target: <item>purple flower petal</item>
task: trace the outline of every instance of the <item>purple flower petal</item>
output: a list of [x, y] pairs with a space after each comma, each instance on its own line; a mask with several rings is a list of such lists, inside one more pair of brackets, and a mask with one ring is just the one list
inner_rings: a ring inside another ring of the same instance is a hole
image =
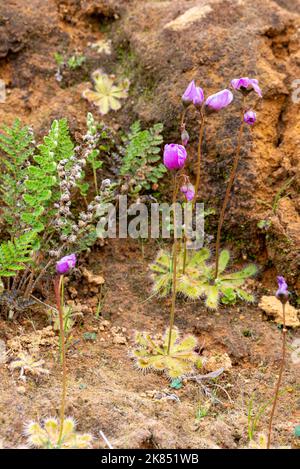
[[193, 102], [193, 99], [196, 92], [196, 86], [194, 80], [190, 82], [182, 97], [183, 102], [187, 103], [188, 104]]
[[242, 77], [240, 78], [231, 80], [231, 85], [234, 90], [246, 91], [244, 90], [251, 91], [252, 88], [262, 99], [262, 93], [260, 88], [258, 84], [258, 80], [256, 79], [251, 79], [247, 77]]
[[205, 103], [206, 106], [210, 109], [216, 111], [218, 111], [227, 106], [231, 103], [233, 99], [233, 95], [230, 90], [226, 89], [225, 89], [221, 91], [208, 97]]
[[185, 104], [189, 104], [193, 103], [195, 106], [199, 106], [203, 103], [204, 99], [204, 93], [201, 87], [196, 87], [194, 80], [189, 83], [189, 84], [187, 88], [182, 96], [182, 99]]
[[277, 278], [278, 283], [278, 287], [279, 287], [276, 293], [276, 297], [283, 303], [284, 303], [288, 300], [289, 294], [288, 290], [288, 286], [284, 278], [285, 277], [279, 276]]
[[252, 82], [252, 86], [255, 92], [262, 98], [262, 92], [258, 84], [258, 80], [254, 79], [252, 79], [251, 82]]
[[250, 79], [247, 77], [241, 77], [243, 78], [234, 79], [231, 81], [231, 85], [234, 89], [238, 90], [241, 88], [249, 89], [247, 88], [251, 87], [251, 79]]
[[201, 106], [204, 100], [204, 93], [202, 88], [198, 87], [196, 87], [196, 91], [193, 98], [193, 104], [196, 106]]
[[186, 158], [187, 158], [187, 153], [184, 147], [184, 146], [177, 144], [167, 144], [164, 148], [164, 153], [163, 157], [164, 165], [170, 170], [175, 170], [180, 169], [184, 166]]
[[62, 258], [57, 262], [56, 267], [56, 272], [61, 275], [63, 275], [69, 273], [69, 271], [75, 267], [76, 263], [76, 254], [72, 254]]

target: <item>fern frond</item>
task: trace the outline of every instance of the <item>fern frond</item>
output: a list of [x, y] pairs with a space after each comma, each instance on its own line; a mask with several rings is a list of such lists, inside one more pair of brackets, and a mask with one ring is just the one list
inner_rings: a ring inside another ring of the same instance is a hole
[[151, 128], [147, 130], [141, 130], [141, 124], [137, 120], [130, 128], [128, 135], [123, 138], [124, 146], [121, 150], [123, 157], [120, 172], [120, 176], [131, 176], [134, 182], [133, 184], [132, 193], [136, 193], [142, 190], [149, 190], [152, 184], [157, 183], [163, 176], [166, 171], [165, 166], [160, 162], [160, 149], [163, 139], [161, 134], [163, 130], [163, 124], [156, 124]]
[[36, 238], [36, 232], [28, 232], [13, 240], [4, 242], [0, 246], [0, 277], [6, 277], [15, 276], [18, 271], [24, 269], [26, 264], [30, 263], [32, 259], [32, 253], [35, 248]]
[[34, 163], [28, 168], [27, 179], [25, 183], [26, 191], [23, 197], [26, 207], [22, 215], [22, 220], [30, 226], [37, 232], [42, 231], [46, 223], [53, 215], [51, 208], [54, 202], [58, 200], [60, 196], [57, 173], [57, 163], [63, 159], [69, 161], [74, 153], [74, 145], [70, 136], [67, 120], [62, 118], [61, 120], [54, 120], [49, 131], [48, 135], [44, 137], [43, 143], [38, 146], [39, 153], [33, 157]]
[[22, 195], [24, 192], [24, 182], [26, 178], [27, 170], [27, 166], [33, 154], [33, 141], [34, 137], [30, 128], [26, 126], [22, 127], [20, 120], [16, 119], [11, 127], [3, 126], [3, 132], [0, 132], [0, 160], [1, 164], [0, 171], [0, 199], [3, 204], [2, 215], [8, 231], [11, 236], [14, 236], [20, 228], [18, 222], [22, 208]]

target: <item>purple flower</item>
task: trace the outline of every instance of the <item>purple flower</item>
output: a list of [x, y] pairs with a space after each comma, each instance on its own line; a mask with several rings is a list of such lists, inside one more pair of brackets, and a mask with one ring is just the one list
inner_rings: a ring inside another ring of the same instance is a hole
[[75, 254], [71, 254], [60, 259], [56, 264], [56, 272], [60, 275], [68, 274], [70, 270], [74, 268], [76, 264], [76, 256]]
[[253, 125], [256, 121], [256, 113], [254, 111], [248, 110], [250, 111], [245, 112], [244, 117], [244, 121], [246, 124]]
[[258, 84], [258, 80], [254, 79], [251, 79], [247, 77], [241, 77], [243, 78], [233, 79], [231, 82], [231, 86], [236, 90], [238, 90], [242, 92], [248, 92], [252, 91], [252, 88], [262, 99], [262, 93], [260, 88]]
[[279, 287], [276, 293], [276, 297], [283, 303], [286, 303], [288, 299], [289, 295], [288, 288], [287, 284], [284, 278], [285, 277], [279, 276], [277, 278], [278, 283], [278, 287]]
[[185, 196], [187, 201], [192, 201], [194, 198], [195, 194], [195, 190], [194, 186], [190, 183], [183, 185], [180, 189], [180, 190]]
[[201, 106], [204, 100], [204, 93], [202, 88], [198, 87], [196, 87], [196, 91], [193, 99], [193, 103], [197, 108], [197, 106]]
[[189, 84], [182, 97], [182, 101], [186, 104], [190, 104], [192, 103], [196, 106], [201, 106], [204, 100], [204, 93], [201, 87], [196, 87], [194, 80], [189, 83]]
[[184, 129], [181, 134], [181, 140], [183, 145], [186, 146], [188, 142], [190, 137], [189, 136], [188, 132]]
[[182, 145], [176, 144], [167, 144], [164, 148], [164, 152], [163, 159], [164, 165], [170, 170], [174, 170], [181, 169], [184, 165], [187, 155], [186, 149]]
[[205, 104], [210, 110], [217, 111], [227, 106], [232, 102], [233, 98], [233, 94], [227, 89], [225, 89], [221, 91], [208, 97], [205, 103]]

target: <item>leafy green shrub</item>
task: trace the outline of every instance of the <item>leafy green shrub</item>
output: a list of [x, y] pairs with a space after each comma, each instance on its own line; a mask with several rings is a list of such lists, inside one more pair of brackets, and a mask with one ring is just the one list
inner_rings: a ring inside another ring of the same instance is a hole
[[[4, 240], [0, 246], [0, 277], [14, 277], [13, 288], [24, 293], [28, 296], [45, 271], [53, 265], [58, 257], [70, 250], [77, 252], [85, 250], [97, 240], [96, 226], [98, 205], [111, 196], [114, 188], [109, 184], [95, 194], [93, 199], [86, 203], [88, 207], [80, 211], [72, 205], [74, 197], [78, 195], [77, 183], [85, 185], [85, 166], [90, 164], [94, 172], [102, 166], [98, 159], [98, 147], [102, 134], [98, 132], [98, 128], [91, 116], [88, 116], [88, 129], [82, 143], [75, 148], [66, 119], [54, 120], [48, 133], [41, 144], [36, 147], [31, 128], [21, 126], [20, 121], [16, 120], [12, 127], [5, 127], [0, 134], [0, 148], [1, 162], [0, 183], [3, 188], [0, 193], [0, 202], [3, 213], [2, 228]], [[9, 280], [5, 280], [6, 286], [10, 285]]]

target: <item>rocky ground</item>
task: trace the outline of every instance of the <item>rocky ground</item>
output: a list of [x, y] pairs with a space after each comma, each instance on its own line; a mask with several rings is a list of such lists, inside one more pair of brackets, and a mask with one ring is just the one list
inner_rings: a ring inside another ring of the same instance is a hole
[[[138, 117], [145, 125], [163, 121], [165, 127], [164, 140], [178, 139], [178, 124], [181, 112], [180, 97], [188, 81], [196, 77], [207, 95], [228, 86], [232, 78], [239, 76], [256, 76], [259, 80], [265, 97], [261, 100], [249, 99], [258, 112], [258, 123], [251, 131], [247, 129], [230, 211], [224, 226], [224, 243], [234, 251], [236, 258], [250, 259], [260, 266], [260, 273], [250, 287], [255, 290], [258, 304], [261, 296], [273, 294], [276, 273], [285, 274], [293, 290], [295, 300], [300, 291], [299, 262], [300, 217], [299, 104], [292, 101], [293, 81], [300, 78], [299, 32], [300, 4], [298, 0], [259, 1], [231, 0], [139, 1], [91, 0], [41, 1], [11, 0], [0, 6], [0, 78], [6, 83], [7, 99], [0, 106], [0, 121], [9, 125], [17, 116], [25, 123], [33, 125], [38, 137], [46, 132], [53, 118], [67, 117], [74, 137], [83, 131], [86, 113], [92, 106], [81, 97], [93, 71], [99, 67], [110, 73], [127, 75], [131, 81], [130, 96], [119, 113], [109, 113], [105, 121], [115, 129], [129, 126]], [[251, 397], [256, 411], [271, 398], [278, 371], [280, 352], [280, 330], [275, 322], [267, 321], [258, 305], [248, 306], [222, 307], [218, 313], [208, 312], [202, 304], [179, 300], [176, 323], [186, 333], [193, 332], [199, 340], [201, 357], [229, 357], [231, 365], [214, 383], [209, 382], [206, 388], [189, 381], [179, 390], [172, 389], [164, 376], [139, 373], [130, 358], [134, 329], [156, 333], [168, 324], [169, 301], [150, 298], [151, 292], [148, 264], [155, 256], [158, 246], [149, 242], [143, 251], [136, 241], [112, 240], [85, 259], [87, 269], [102, 276], [106, 282], [101, 287], [71, 278], [68, 297], [84, 316], [79, 316], [68, 353], [69, 382], [67, 411], [78, 420], [78, 428], [95, 434], [94, 447], [104, 446], [98, 431], [103, 430], [115, 447], [168, 448], [210, 447], [237, 448], [247, 446], [247, 414]], [[39, 332], [49, 325], [46, 310], [40, 309], [13, 322], [1, 321], [1, 421], [0, 437], [5, 448], [24, 445], [23, 421], [57, 414], [59, 406], [60, 371], [57, 361], [57, 337]], [[201, 196], [208, 206], [218, 210], [223, 199], [239, 123], [240, 102], [237, 98], [230, 112], [209, 118], [205, 133]], [[300, 420], [299, 366], [292, 357], [298, 327], [289, 327], [289, 349], [283, 392], [278, 408], [274, 432], [274, 445], [290, 446], [294, 427]], [[34, 344], [50, 373], [46, 378], [20, 380], [9, 368], [10, 357], [27, 335], [21, 346], [28, 350]], [[73, 71], [65, 70], [62, 82], [55, 80], [57, 66], [53, 57], [55, 52], [68, 54], [83, 53], [87, 59], [83, 66]], [[190, 172], [194, 170], [193, 158], [196, 153], [197, 122], [192, 114], [188, 124], [190, 136]], [[104, 38], [112, 39], [112, 55], [99, 57], [89, 45]], [[259, 421], [258, 432], [266, 429], [269, 406]], [[99, 295], [103, 296], [100, 318], [95, 317]], [[209, 229], [214, 233], [217, 217], [212, 217]], [[267, 221], [267, 229], [257, 226], [261, 220]], [[50, 294], [45, 300], [54, 303]]]

